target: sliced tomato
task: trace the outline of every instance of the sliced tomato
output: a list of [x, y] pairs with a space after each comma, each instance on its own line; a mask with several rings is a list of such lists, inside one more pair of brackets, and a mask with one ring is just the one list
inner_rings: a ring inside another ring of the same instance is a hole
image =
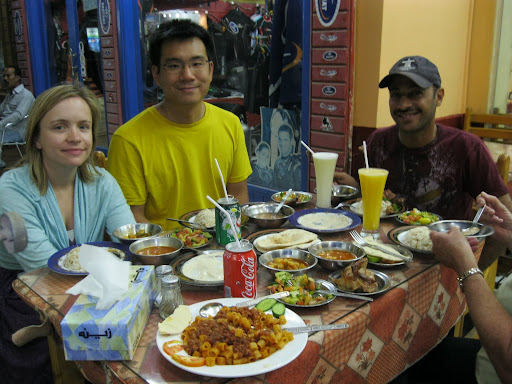
[[171, 356], [174, 354], [178, 353], [180, 351], [184, 350], [182, 342], [178, 340], [173, 340], [168, 342], [164, 343], [163, 348], [166, 353]]
[[177, 354], [173, 354], [174, 355], [171, 355], [172, 359], [181, 364], [190, 367], [198, 367], [203, 366], [206, 364], [206, 360], [204, 357], [200, 357], [186, 356]]

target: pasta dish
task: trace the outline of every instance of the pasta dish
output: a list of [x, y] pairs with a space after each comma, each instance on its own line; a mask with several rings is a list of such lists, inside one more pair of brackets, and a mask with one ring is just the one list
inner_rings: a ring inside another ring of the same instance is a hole
[[[283, 315], [278, 319], [255, 308], [223, 307], [215, 317], [203, 318], [198, 316], [182, 333], [183, 349], [193, 358], [198, 358], [202, 364], [207, 366], [222, 365], [235, 365], [248, 363], [265, 358], [282, 348], [294, 338], [292, 333], [280, 328], [287, 321]], [[187, 359], [180, 359], [181, 355], [173, 354], [172, 358], [187, 366]]]

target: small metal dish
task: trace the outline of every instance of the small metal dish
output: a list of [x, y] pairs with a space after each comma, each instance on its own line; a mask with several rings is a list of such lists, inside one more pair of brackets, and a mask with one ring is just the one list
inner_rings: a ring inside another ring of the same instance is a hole
[[279, 212], [282, 217], [276, 218], [262, 218], [256, 216], [263, 214], [273, 214], [278, 206], [280, 204], [274, 203], [263, 203], [263, 204], [244, 206], [242, 212], [253, 222], [258, 226], [262, 228], [277, 228], [283, 225], [288, 219], [291, 216], [295, 213], [295, 210], [291, 207], [287, 205], [283, 205]]
[[[453, 227], [457, 227], [461, 232], [467, 236], [476, 238], [480, 241], [489, 236], [493, 235], [495, 230], [491, 227], [480, 223], [474, 223], [468, 220], [443, 220], [432, 223], [427, 227], [430, 229], [439, 232], [447, 232]], [[475, 233], [469, 229], [473, 227], [475, 228]]]
[[122, 243], [128, 245], [132, 244], [136, 241], [154, 236], [156, 236], [162, 232], [162, 228], [160, 225], [149, 223], [137, 223], [135, 224], [130, 224], [124, 225], [120, 227], [113, 231], [112, 235], [116, 237]]
[[[362, 247], [351, 242], [335, 241], [322, 241], [310, 246], [309, 249], [310, 254], [318, 259], [318, 264], [329, 271], [335, 271], [343, 268], [349, 264], [362, 258], [367, 254]], [[319, 253], [327, 250], [338, 250], [350, 252], [355, 255], [355, 259], [345, 260], [333, 260], [319, 256]]]
[[[289, 272], [293, 275], [298, 274], [302, 274], [316, 266], [318, 262], [317, 258], [312, 255], [308, 252], [304, 250], [296, 249], [281, 249], [267, 252], [263, 254], [259, 257], [259, 263], [272, 275], [276, 272], [280, 272], [284, 271]], [[292, 270], [288, 270], [270, 267], [268, 264], [276, 258], [289, 258], [302, 260], [308, 264], [308, 267]]]
[[342, 202], [352, 199], [359, 193], [359, 189], [351, 186], [345, 185], [340, 185], [334, 184], [332, 188], [332, 193], [331, 202], [333, 206], [335, 206]]
[[[310, 192], [296, 191], [292, 191], [292, 192], [285, 203], [286, 204], [293, 207], [294, 206], [305, 204], [312, 200], [313, 196]], [[280, 192], [274, 193], [271, 197], [272, 200], [278, 203], [280, 203], [288, 191], [282, 191]]]
[[[153, 238], [142, 239], [135, 242], [130, 245], [129, 250], [135, 257], [138, 260], [143, 264], [159, 266], [159, 265], [170, 264], [170, 262], [178, 256], [183, 246], [183, 242], [177, 238], [171, 237], [151, 237]], [[142, 255], [137, 253], [143, 249], [157, 246], [166, 246], [175, 248], [175, 250], [168, 253], [157, 255]]]

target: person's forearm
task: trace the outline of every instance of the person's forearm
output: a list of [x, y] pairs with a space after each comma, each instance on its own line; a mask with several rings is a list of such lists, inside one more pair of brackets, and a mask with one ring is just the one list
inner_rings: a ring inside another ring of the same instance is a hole
[[245, 204], [249, 202], [249, 198], [247, 182], [246, 180], [241, 182], [235, 183], [228, 183], [227, 182], [226, 187], [228, 194], [232, 195], [238, 200], [239, 204]]
[[464, 284], [464, 292], [472, 319], [481, 341], [496, 371], [502, 382], [512, 382], [512, 371], [510, 368], [512, 361], [512, 318], [498, 301], [489, 288], [484, 278], [480, 274], [475, 274], [465, 279]]
[[136, 206], [130, 206], [131, 209], [135, 219], [137, 223], [147, 223], [151, 222], [145, 217], [145, 206], [143, 205], [140, 205]]

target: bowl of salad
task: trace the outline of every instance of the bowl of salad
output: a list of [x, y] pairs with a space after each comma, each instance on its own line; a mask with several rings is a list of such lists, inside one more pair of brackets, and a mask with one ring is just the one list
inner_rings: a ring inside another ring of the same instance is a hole
[[425, 211], [421, 211], [415, 207], [413, 210], [406, 211], [395, 217], [401, 223], [408, 225], [419, 225], [417, 226], [425, 225], [429, 225], [435, 222], [442, 220], [442, 217], [436, 214], [429, 212]]
[[268, 286], [270, 293], [289, 291], [290, 295], [286, 297], [278, 299], [277, 300], [289, 306], [302, 307], [314, 307], [327, 304], [334, 300], [335, 296], [329, 292], [337, 292], [336, 288], [332, 282], [320, 279], [315, 279], [305, 274], [295, 276], [288, 272], [284, 271], [275, 273], [275, 281]]
[[209, 232], [198, 229], [194, 229], [186, 227], [185, 228], [168, 233], [164, 236], [177, 238], [183, 242], [183, 248], [194, 249], [203, 247], [207, 245], [212, 241], [213, 237]]
[[[286, 205], [293, 206], [304, 204], [308, 202], [313, 198], [312, 194], [308, 192], [296, 191], [292, 191], [289, 196], [285, 203]], [[280, 192], [274, 193], [271, 197], [273, 201], [280, 203], [286, 195], [288, 191], [282, 191]]]

